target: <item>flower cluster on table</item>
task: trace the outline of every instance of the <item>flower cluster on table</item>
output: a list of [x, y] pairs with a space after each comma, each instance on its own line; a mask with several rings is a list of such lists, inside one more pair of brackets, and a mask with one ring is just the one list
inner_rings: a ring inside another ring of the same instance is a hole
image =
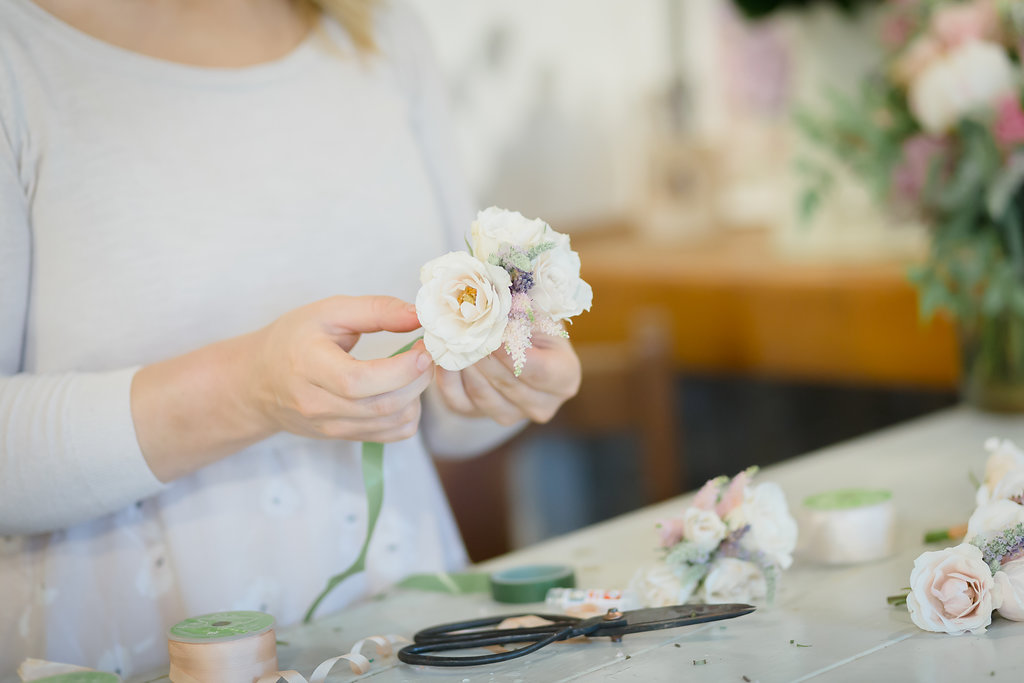
[[797, 524], [790, 514], [783, 490], [772, 482], [752, 484], [757, 468], [749, 468], [731, 479], [723, 476], [707, 481], [681, 516], [661, 521], [658, 526], [664, 561], [654, 567], [638, 570], [629, 587], [646, 606], [655, 607], [684, 603], [697, 598], [707, 603], [719, 603], [771, 601], [781, 572], [790, 566], [797, 538]]
[[[880, 34], [887, 56], [882, 68], [865, 82], [856, 98], [834, 93], [834, 106], [828, 114], [800, 116], [806, 134], [867, 182], [894, 214], [917, 219], [932, 228], [930, 257], [912, 276], [919, 289], [923, 313], [945, 310], [960, 320], [1024, 312], [1024, 118], [1021, 56], [1024, 51], [1024, 4], [1016, 0], [890, 0]], [[807, 159], [803, 165], [806, 191], [802, 200], [805, 214], [812, 213], [834, 180], [826, 166]]]
[[985, 476], [977, 491], [976, 509], [968, 521], [966, 535], [969, 541], [938, 551], [925, 552], [916, 559], [910, 578], [910, 591], [906, 598], [912, 621], [923, 630], [953, 634], [983, 633], [991, 623], [994, 610], [1008, 620], [1024, 621], [1024, 453], [1010, 440], [989, 439], [985, 445], [990, 454], [986, 463]]
[[556, 231], [540, 219], [527, 219], [517, 212], [491, 207], [480, 212], [472, 225], [470, 251], [451, 252], [427, 262], [421, 269], [421, 287], [416, 298], [416, 309], [424, 331], [424, 343], [435, 362], [446, 370], [462, 370], [503, 346], [513, 359], [516, 375], [522, 371], [534, 331], [566, 337], [564, 322], [591, 308], [592, 289], [580, 276], [580, 258], [571, 248], [569, 236]]

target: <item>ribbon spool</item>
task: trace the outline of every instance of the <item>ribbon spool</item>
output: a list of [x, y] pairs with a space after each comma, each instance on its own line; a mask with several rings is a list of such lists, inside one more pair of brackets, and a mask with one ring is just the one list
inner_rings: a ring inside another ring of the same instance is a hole
[[810, 496], [803, 501], [800, 526], [801, 554], [816, 562], [833, 565], [853, 564], [882, 559], [892, 554], [895, 540], [895, 517], [891, 493], [885, 490], [843, 489]]
[[22, 681], [36, 683], [120, 683], [120, 677], [112, 673], [96, 671], [85, 667], [32, 658], [28, 658], [22, 662], [17, 671], [19, 677]]
[[544, 602], [549, 589], [558, 587], [574, 588], [576, 584], [575, 576], [571, 567], [560, 565], [530, 565], [493, 572], [489, 578], [492, 597], [495, 601], [506, 603], [525, 603]]
[[273, 630], [274, 618], [268, 614], [252, 611], [232, 611], [207, 614], [187, 619], [168, 629], [168, 648], [170, 659], [169, 679], [174, 683], [248, 683], [277, 670], [276, 636]]

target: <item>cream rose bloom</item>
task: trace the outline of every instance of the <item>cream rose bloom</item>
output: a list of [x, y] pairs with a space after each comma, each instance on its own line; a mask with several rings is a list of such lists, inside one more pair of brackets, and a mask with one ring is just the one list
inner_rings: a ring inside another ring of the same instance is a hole
[[702, 596], [705, 603], [747, 603], [763, 600], [767, 593], [767, 582], [761, 569], [754, 563], [733, 558], [721, 558], [714, 562], [704, 580]]
[[438, 365], [447, 370], [460, 370], [471, 365], [500, 347], [511, 307], [510, 277], [504, 269], [479, 260], [464, 252], [452, 252], [427, 262], [421, 269], [421, 287], [416, 296], [417, 313], [424, 330], [424, 342], [427, 350]]
[[1002, 603], [998, 609], [999, 614], [1005, 618], [1015, 621], [1024, 621], [1024, 559], [1018, 559], [1007, 563], [994, 575], [994, 583], [1001, 593]]
[[766, 558], [783, 569], [787, 569], [792, 563], [792, 554], [796, 546], [798, 533], [797, 523], [790, 513], [786, 499], [781, 487], [771, 482], [765, 482], [749, 488], [744, 492], [744, 499], [741, 505], [729, 514], [727, 521], [730, 528], [737, 529], [749, 523], [750, 529], [741, 540], [741, 544], [748, 549], [762, 552]]
[[1013, 65], [1004, 47], [991, 42], [976, 40], [964, 44], [933, 61], [912, 79], [908, 92], [909, 105], [912, 113], [926, 131], [933, 134], [946, 133], [963, 116], [995, 103], [1000, 96], [1014, 90], [1016, 81]]
[[554, 232], [547, 223], [540, 219], [526, 219], [521, 213], [494, 207], [490, 207], [479, 212], [471, 227], [471, 244], [474, 256], [483, 261], [488, 261], [491, 255], [497, 253], [503, 243], [509, 243], [525, 249], [537, 246], [553, 239]]
[[1002, 531], [1019, 523], [1024, 523], [1024, 507], [1010, 500], [995, 500], [977, 508], [968, 520], [966, 539], [972, 540], [979, 536], [986, 537], [1001, 533]]
[[984, 479], [977, 492], [976, 505], [981, 506], [995, 500], [1012, 498], [1024, 492], [1024, 453], [1012, 441], [992, 438], [985, 441], [985, 448], [990, 454], [986, 462]]
[[686, 603], [693, 594], [699, 579], [693, 579], [685, 583], [665, 565], [659, 565], [645, 570], [638, 570], [629, 582], [627, 590], [635, 594], [644, 607], [661, 607]]
[[682, 518], [683, 526], [683, 536], [685, 540], [691, 543], [702, 552], [709, 553], [715, 549], [724, 538], [728, 532], [726, 525], [715, 512], [701, 509], [694, 507], [690, 507], [685, 510]]
[[991, 622], [993, 609], [999, 608], [1002, 602], [1000, 588], [996, 586], [988, 565], [984, 562], [981, 550], [975, 546], [965, 543], [941, 551], [925, 552], [916, 559], [910, 578], [911, 591], [907, 597], [907, 604], [912, 621], [923, 630], [952, 634], [983, 633]]
[[591, 308], [593, 295], [591, 286], [580, 277], [581, 264], [579, 255], [570, 249], [568, 236], [552, 232], [557, 238], [555, 248], [542, 253], [537, 257], [533, 277], [534, 285], [530, 291], [530, 295], [538, 309], [555, 320], [567, 320]]

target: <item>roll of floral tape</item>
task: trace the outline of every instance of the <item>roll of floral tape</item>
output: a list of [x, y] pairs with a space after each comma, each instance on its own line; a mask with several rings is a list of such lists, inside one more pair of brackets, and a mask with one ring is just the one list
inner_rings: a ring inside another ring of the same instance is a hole
[[573, 588], [576, 584], [573, 568], [563, 565], [528, 565], [494, 572], [489, 576], [492, 598], [498, 602], [511, 603], [523, 603], [544, 602], [549, 589], [557, 587]]
[[187, 619], [168, 629], [168, 647], [170, 658], [169, 678], [174, 683], [249, 683], [264, 675], [274, 672], [277, 668], [276, 637], [273, 630], [274, 618], [268, 614], [252, 611], [233, 611], [207, 614]]
[[810, 496], [803, 501], [799, 530], [801, 554], [810, 559], [825, 564], [854, 564], [885, 558], [893, 553], [895, 538], [895, 518], [891, 492], [885, 490], [841, 489]]

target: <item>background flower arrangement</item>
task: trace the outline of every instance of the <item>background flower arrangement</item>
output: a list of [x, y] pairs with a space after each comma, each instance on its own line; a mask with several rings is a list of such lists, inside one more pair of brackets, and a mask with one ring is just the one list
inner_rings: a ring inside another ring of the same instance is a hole
[[985, 478], [979, 487], [976, 498], [977, 507], [967, 524], [967, 542], [938, 551], [925, 552], [916, 559], [910, 578], [910, 591], [905, 600], [913, 622], [924, 630], [954, 634], [983, 633], [991, 623], [994, 610], [1008, 620], [1024, 621], [1024, 453], [1012, 441], [992, 439], [985, 444], [990, 453], [986, 463]]
[[730, 479], [724, 476], [710, 480], [702, 487], [682, 516], [659, 522], [660, 545], [664, 553], [663, 562], [650, 569], [637, 571], [629, 587], [645, 605], [653, 607], [685, 603], [695, 598], [708, 603], [771, 602], [781, 571], [790, 567], [797, 537], [797, 524], [790, 514], [782, 489], [773, 483], [751, 484], [757, 468], [750, 468]]
[[[833, 105], [826, 116], [800, 115], [800, 124], [812, 140], [854, 170], [896, 215], [921, 220], [932, 229], [929, 259], [910, 275], [920, 291], [920, 308], [926, 317], [939, 310], [950, 313], [961, 325], [967, 349], [980, 351], [980, 370], [995, 378], [1024, 377], [1024, 340], [1024, 312], [1024, 119], [1021, 54], [1024, 44], [1024, 4], [1007, 0], [891, 0], [881, 32], [887, 55], [882, 70], [863, 84], [857, 97], [831, 96]], [[834, 180], [821, 164], [806, 162], [801, 165], [807, 185], [800, 204], [805, 216], [814, 211]]]

